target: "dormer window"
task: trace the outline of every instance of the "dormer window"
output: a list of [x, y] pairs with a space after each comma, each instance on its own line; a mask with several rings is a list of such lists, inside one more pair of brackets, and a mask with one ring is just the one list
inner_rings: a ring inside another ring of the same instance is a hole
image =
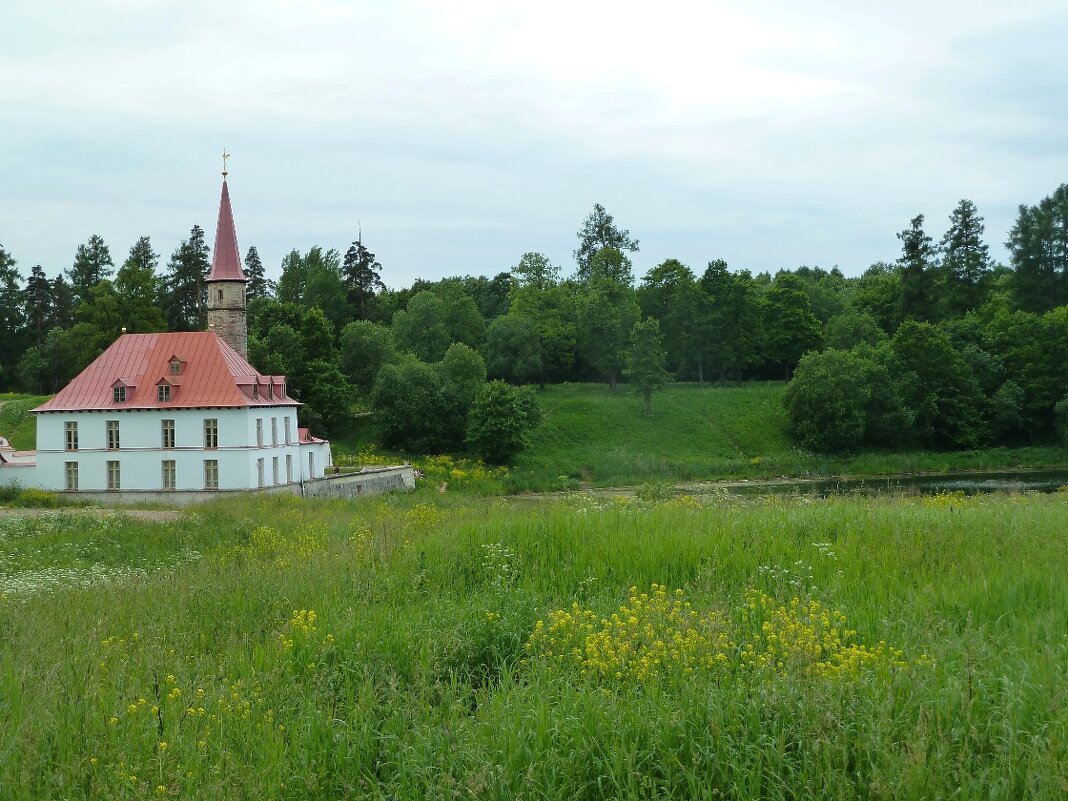
[[158, 392], [158, 402], [169, 402], [171, 399], [171, 385], [166, 383], [160, 384], [157, 388]]
[[126, 403], [126, 387], [121, 385], [113, 387], [113, 403]]
[[182, 361], [176, 357], [173, 357], [169, 362], [169, 371], [170, 375], [180, 375], [182, 370]]
[[274, 399], [274, 386], [273, 381], [268, 384], [268, 399]]
[[252, 396], [254, 400], [259, 400], [259, 383], [254, 383], [252, 391]]

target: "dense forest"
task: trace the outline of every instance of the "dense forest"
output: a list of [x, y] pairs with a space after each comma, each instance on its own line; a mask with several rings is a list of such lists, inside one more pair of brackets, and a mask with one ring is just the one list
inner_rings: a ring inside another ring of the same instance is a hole
[[[845, 450], [863, 446], [973, 447], [993, 443], [1047, 441], [1068, 424], [1068, 184], [1032, 206], [1022, 205], [1006, 241], [1011, 264], [996, 264], [989, 254], [983, 220], [973, 202], [961, 199], [938, 240], [919, 214], [898, 234], [902, 249], [895, 260], [873, 264], [856, 278], [810, 266], [755, 274], [712, 259], [700, 272], [671, 258], [636, 279], [632, 259], [640, 244], [597, 204], [578, 230], [574, 272], [569, 276], [540, 253], [524, 253], [511, 268], [492, 277], [452, 277], [389, 290], [381, 280], [382, 266], [359, 237], [345, 252], [317, 247], [285, 256], [277, 283], [268, 280], [255, 246], [247, 251], [250, 362], [263, 372], [288, 375], [305, 421], [332, 435], [347, 430], [353, 410], [374, 409], [385, 443], [427, 450], [506, 441], [510, 433], [491, 424], [503, 415], [514, 417], [515, 447], [521, 447], [521, 430], [537, 418], [531, 394], [510, 387], [555, 382], [628, 380], [641, 388], [648, 410], [651, 392], [666, 380], [705, 382], [765, 378], [790, 379], [787, 400], [792, 429], [800, 444], [818, 450]], [[0, 243], [0, 390], [55, 392], [109, 345], [124, 326], [130, 332], [201, 330], [207, 325], [203, 286], [211, 261], [203, 230], [196, 225], [163, 266], [148, 237], [139, 238], [117, 269], [107, 244], [97, 235], [78, 248], [71, 266], [53, 279], [37, 264], [25, 275]], [[488, 403], [476, 424], [470, 413]]]

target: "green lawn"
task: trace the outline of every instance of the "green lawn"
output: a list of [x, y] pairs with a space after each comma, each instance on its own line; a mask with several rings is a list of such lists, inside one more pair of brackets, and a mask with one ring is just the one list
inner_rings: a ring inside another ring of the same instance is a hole
[[1068, 503], [1063, 495], [858, 499], [676, 499], [649, 503], [579, 494], [556, 500], [473, 498], [430, 490], [353, 503], [276, 496], [207, 506], [165, 523], [61, 514], [0, 516], [0, 794], [5, 800], [170, 798], [243, 799], [395, 798], [570, 799], [632, 798], [823, 799], [1063, 799], [1068, 773]]

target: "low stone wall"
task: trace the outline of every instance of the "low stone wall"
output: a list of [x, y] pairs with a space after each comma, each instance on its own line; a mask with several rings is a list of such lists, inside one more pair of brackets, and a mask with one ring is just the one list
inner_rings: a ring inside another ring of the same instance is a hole
[[411, 490], [415, 488], [414, 468], [406, 465], [397, 467], [365, 468], [363, 472], [353, 473], [329, 474], [318, 480], [247, 490], [221, 491], [88, 491], [73, 493], [58, 493], [63, 497], [71, 497], [104, 505], [153, 504], [167, 506], [184, 506], [212, 501], [228, 497], [242, 497], [252, 494], [269, 494], [286, 493], [306, 496], [355, 498], [395, 491]]
[[363, 472], [333, 475], [328, 474], [315, 482], [305, 482], [305, 495], [331, 497], [354, 498], [401, 490], [411, 490], [415, 488], [415, 478], [414, 469], [410, 466], [382, 468], [365, 468]]

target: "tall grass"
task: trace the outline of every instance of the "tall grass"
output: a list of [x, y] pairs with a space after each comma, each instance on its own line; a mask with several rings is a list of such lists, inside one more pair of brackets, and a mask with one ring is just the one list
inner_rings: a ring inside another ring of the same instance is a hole
[[[0, 632], [0, 796], [4, 798], [657, 798], [1062, 798], [1068, 769], [1068, 583], [1068, 507], [1061, 496], [907, 499], [635, 500], [575, 496], [552, 502], [481, 500], [421, 493], [360, 504], [275, 497], [207, 507], [176, 522], [152, 523], [116, 517], [106, 525], [82, 516], [0, 518]], [[737, 620], [751, 587], [789, 605], [792, 596], [812, 597], [845, 614], [860, 643], [900, 648], [908, 668], [884, 666], [825, 679], [801, 670], [748, 670], [737, 657], [726, 672], [631, 682], [592, 677], [525, 647], [538, 621], [576, 604], [607, 618], [627, 601], [629, 587], [679, 587], [696, 608]], [[71, 576], [39, 588], [13, 577], [53, 567]], [[98, 564], [99, 581], [81, 582]]]

